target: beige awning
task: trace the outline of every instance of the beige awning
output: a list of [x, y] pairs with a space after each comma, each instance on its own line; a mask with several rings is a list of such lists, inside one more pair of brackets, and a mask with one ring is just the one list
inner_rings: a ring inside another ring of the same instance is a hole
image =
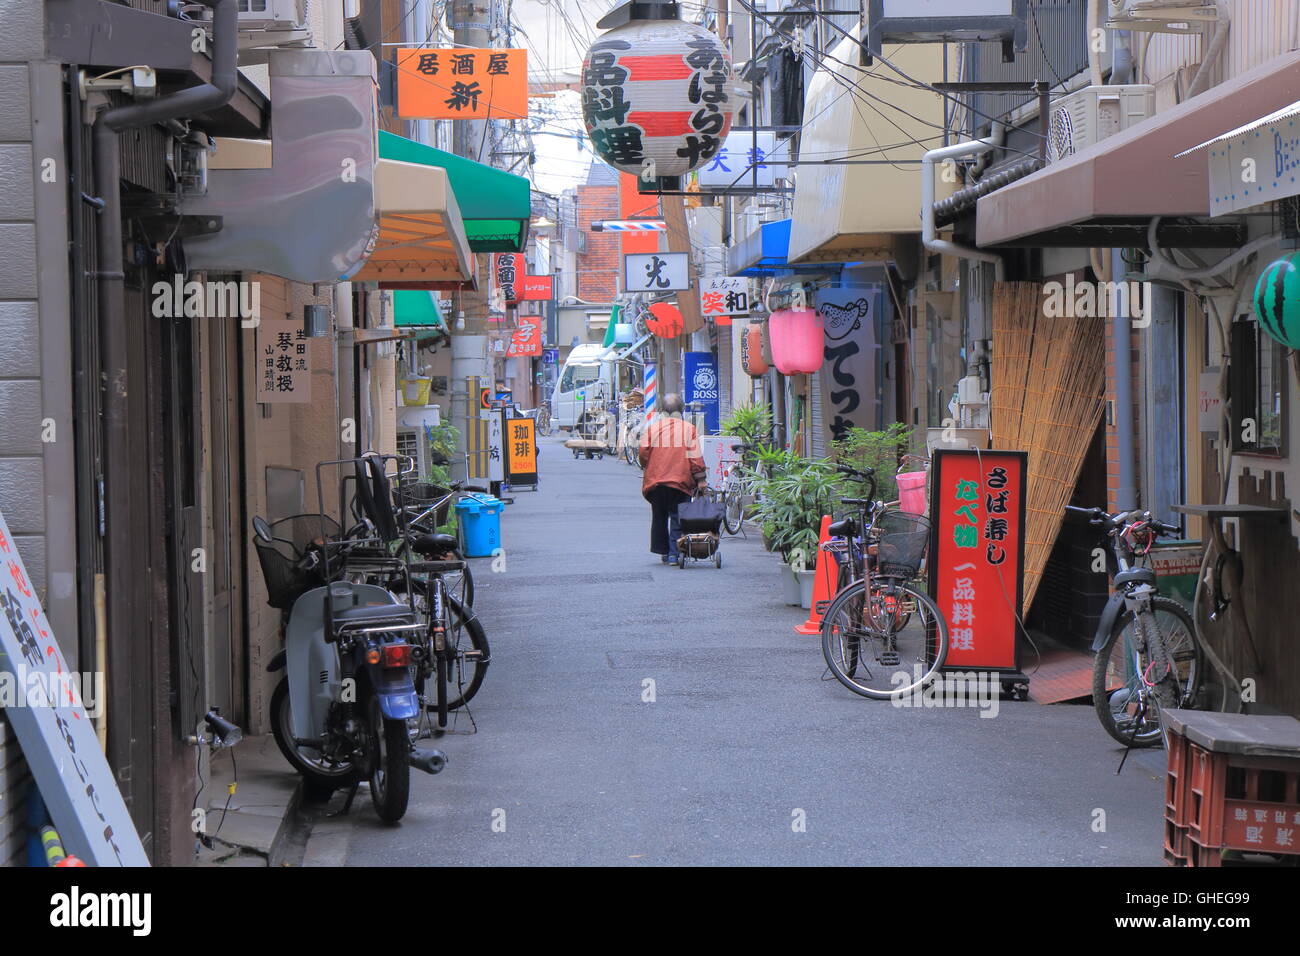
[[1210, 189], [1205, 156], [1195, 153], [1178, 155], [1229, 130], [1257, 119], [1300, 99], [1300, 51], [1283, 55], [1015, 183], [979, 199], [977, 210], [977, 242], [981, 247], [1025, 243], [1088, 246], [1116, 246], [1143, 236], [1144, 222], [1152, 217], [1209, 217]]
[[[920, 232], [920, 161], [927, 150], [942, 145], [945, 100], [936, 92], [914, 86], [882, 61], [860, 68], [856, 27], [851, 38], [842, 39], [812, 78], [806, 100], [797, 171], [788, 257], [789, 263], [867, 261], [892, 258], [893, 234]], [[920, 81], [933, 82], [943, 79], [943, 46], [939, 44], [910, 44], [886, 47], [885, 56], [903, 72]], [[938, 198], [947, 198], [954, 186], [940, 181]]]
[[444, 168], [380, 158], [376, 170], [375, 200], [379, 219], [378, 235], [372, 254], [352, 281], [376, 281], [396, 288], [432, 288], [465, 282], [473, 278], [473, 262], [459, 208]]

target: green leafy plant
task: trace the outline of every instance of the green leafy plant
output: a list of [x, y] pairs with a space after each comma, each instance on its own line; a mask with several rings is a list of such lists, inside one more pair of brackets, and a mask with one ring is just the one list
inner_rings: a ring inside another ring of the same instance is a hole
[[[460, 433], [454, 425], [444, 420], [437, 425], [425, 427], [425, 435], [433, 452], [450, 459], [456, 455], [456, 448]], [[450, 486], [450, 465], [429, 464], [425, 478], [427, 482], [445, 488]], [[457, 530], [457, 516], [453, 507], [449, 512], [448, 522], [437, 529], [442, 533], [455, 534]]]
[[739, 437], [746, 443], [753, 444], [767, 439], [772, 429], [772, 418], [770, 405], [750, 403], [736, 404], [720, 425], [720, 434]]
[[861, 470], [873, 469], [877, 482], [877, 498], [890, 502], [898, 498], [898, 489], [895, 477], [900, 457], [910, 451], [913, 441], [913, 427], [896, 421], [881, 431], [871, 431], [857, 427], [850, 428], [843, 439], [833, 443], [833, 457], [836, 462]]
[[798, 568], [808, 568], [815, 562], [822, 516], [833, 512], [840, 496], [841, 487], [832, 462], [826, 459], [801, 459], [796, 456], [788, 456], [794, 460], [782, 460], [774, 473], [762, 480], [762, 496], [756, 504], [756, 515], [773, 548], [789, 563]]

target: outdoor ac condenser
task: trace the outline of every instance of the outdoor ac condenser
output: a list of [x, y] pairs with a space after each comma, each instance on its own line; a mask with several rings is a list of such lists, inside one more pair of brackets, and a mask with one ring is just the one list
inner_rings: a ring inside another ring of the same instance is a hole
[[239, 32], [249, 31], [288, 30], [301, 29], [305, 21], [303, 6], [303, 0], [237, 0], [237, 10]]
[[266, 62], [266, 48], [281, 46], [305, 46], [310, 42], [311, 34], [306, 15], [306, 0], [237, 0], [236, 5], [241, 66]]
[[1053, 163], [1076, 153], [1107, 137], [1140, 123], [1154, 114], [1154, 86], [1146, 84], [1089, 86], [1063, 97], [1053, 105], [1049, 119], [1048, 162]]

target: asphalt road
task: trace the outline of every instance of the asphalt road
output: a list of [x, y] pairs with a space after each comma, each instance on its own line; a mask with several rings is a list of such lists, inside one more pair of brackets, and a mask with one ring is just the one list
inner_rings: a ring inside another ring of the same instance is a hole
[[648, 550], [648, 507], [639, 495], [640, 473], [618, 460], [574, 460], [557, 436], [543, 441], [541, 490], [518, 492], [502, 518], [506, 569], [492, 574], [488, 558], [476, 561], [477, 607], [491, 641], [493, 664], [472, 707], [476, 733], [465, 718], [439, 744], [451, 761], [439, 777], [413, 774], [410, 812], [396, 828], [380, 824], [364, 794], [357, 800], [347, 862], [358, 865], [883, 865], [1157, 865], [1161, 864], [1163, 753], [1142, 753], [1115, 774], [1121, 752], [1101, 730], [1090, 707], [1001, 701], [996, 717], [982, 719], [976, 709], [902, 708], [858, 698], [826, 675], [818, 639], [792, 633], [807, 612], [782, 605], [776, 561], [754, 537], [724, 540], [724, 566], [665, 567]]

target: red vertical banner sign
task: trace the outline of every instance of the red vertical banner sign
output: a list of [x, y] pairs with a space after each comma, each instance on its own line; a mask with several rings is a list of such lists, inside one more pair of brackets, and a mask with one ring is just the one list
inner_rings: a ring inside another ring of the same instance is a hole
[[[619, 176], [619, 219], [656, 219], [659, 215], [659, 202], [657, 196], [639, 194], [637, 176], [624, 172]], [[622, 254], [654, 253], [660, 251], [660, 237], [663, 233], [656, 231], [632, 231], [619, 233]]]
[[1022, 602], [1027, 461], [1025, 451], [954, 450], [936, 450], [930, 470], [930, 511], [932, 531], [929, 566], [929, 591], [949, 625], [949, 648], [945, 669], [977, 670], [1016, 670], [1019, 611]]
[[494, 278], [496, 287], [501, 290], [505, 304], [510, 305], [516, 304], [519, 300], [519, 289], [522, 283], [524, 271], [524, 256], [513, 253], [497, 253], [494, 257]]

